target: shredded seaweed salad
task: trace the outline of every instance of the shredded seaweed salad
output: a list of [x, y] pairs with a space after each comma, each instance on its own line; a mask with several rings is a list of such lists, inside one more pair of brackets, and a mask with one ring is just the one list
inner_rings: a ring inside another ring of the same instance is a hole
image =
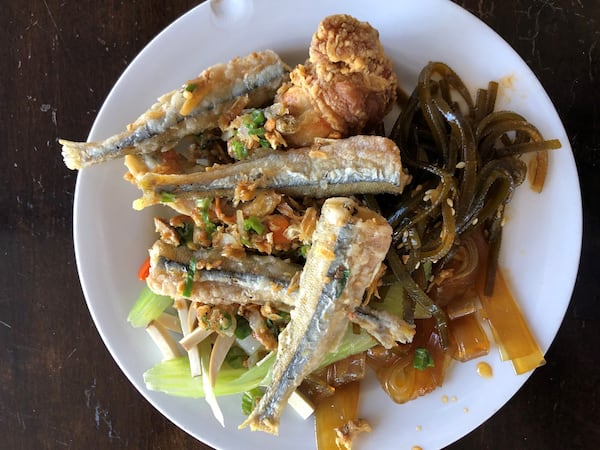
[[[401, 195], [371, 194], [358, 197], [360, 202], [383, 216], [393, 229], [392, 243], [387, 254], [384, 271], [373, 288], [369, 307], [401, 318], [417, 330], [412, 342], [385, 349], [366, 330], [350, 325], [339, 346], [334, 348], [298, 389], [302, 402], [317, 410], [317, 430], [324, 421], [318, 409], [333, 399], [342, 386], [360, 382], [369, 367], [393, 400], [401, 404], [440, 387], [452, 360], [465, 361], [487, 354], [490, 348], [483, 317], [488, 322], [503, 359], [512, 360], [517, 373], [527, 372], [545, 362], [503, 280], [498, 264], [506, 208], [517, 187], [529, 177], [530, 188], [539, 193], [543, 187], [548, 164], [547, 151], [560, 148], [559, 140], [545, 140], [535, 126], [516, 112], [496, 110], [497, 82], [492, 81], [473, 96], [457, 74], [443, 62], [432, 62], [421, 70], [416, 87], [400, 106], [402, 110], [387, 136], [397, 144], [404, 164], [413, 179]], [[187, 301], [157, 295], [145, 286], [127, 318], [134, 327], [145, 327], [163, 351], [164, 360], [143, 374], [148, 389], [182, 397], [205, 397], [219, 418], [217, 396], [241, 394], [241, 408], [249, 414], [269, 382], [277, 349], [265, 347], [252, 320], [231, 310], [210, 311], [201, 318]], [[291, 319], [288, 311], [278, 310], [262, 316], [263, 330], [275, 339]], [[240, 224], [247, 239], [265, 232], [265, 221], [255, 216]], [[207, 199], [200, 206], [213, 233], [218, 225], [207, 215], [214, 199]], [[195, 261], [187, 267], [187, 280], [194, 281]], [[294, 257], [300, 264], [307, 248], [298, 248]], [[382, 124], [371, 133], [386, 135]], [[518, 318], [506, 320], [506, 312], [495, 311], [499, 308]], [[195, 231], [187, 229], [184, 234], [191, 236]], [[350, 417], [356, 427], [364, 427]], [[519, 339], [505, 339], [509, 334]]]

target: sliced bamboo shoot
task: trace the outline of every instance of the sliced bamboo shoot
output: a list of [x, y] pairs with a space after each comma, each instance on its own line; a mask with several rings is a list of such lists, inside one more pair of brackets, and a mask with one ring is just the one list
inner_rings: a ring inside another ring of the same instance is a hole
[[288, 403], [298, 414], [304, 420], [308, 419], [314, 412], [315, 409], [314, 406], [310, 400], [300, 392], [297, 390], [293, 392], [288, 400]]
[[147, 332], [157, 346], [161, 351], [163, 355], [163, 360], [173, 359], [181, 356], [175, 340], [169, 333], [167, 329], [159, 323], [153, 320], [146, 328]]
[[214, 416], [221, 425], [223, 427], [225, 427], [223, 414], [219, 406], [209, 378], [210, 355], [211, 351], [211, 345], [210, 341], [206, 339], [199, 344], [201, 370], [202, 368], [202, 380], [205, 399], [212, 411]]
[[[174, 305], [177, 310], [184, 338], [192, 331], [189, 329], [188, 322], [189, 308], [188, 301], [184, 299], [179, 299], [174, 302]], [[197, 345], [187, 351], [190, 363], [190, 368], [191, 376], [194, 377], [201, 375], [202, 373], [198, 349]]]
[[178, 317], [172, 314], [164, 312], [154, 320], [159, 323], [168, 330], [181, 334], [182, 332], [180, 324]]
[[230, 336], [218, 334], [211, 351], [209, 365], [209, 380], [212, 388], [215, 386], [217, 375], [228, 352], [236, 339], [234, 335]]
[[179, 344], [187, 351], [191, 351], [194, 347], [213, 333], [212, 330], [206, 330], [201, 328], [197, 328], [179, 340]]

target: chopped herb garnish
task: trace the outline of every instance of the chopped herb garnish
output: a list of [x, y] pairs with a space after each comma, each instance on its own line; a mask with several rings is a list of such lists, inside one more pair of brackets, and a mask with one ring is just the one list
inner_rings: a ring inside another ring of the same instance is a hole
[[188, 92], [194, 92], [198, 86], [197, 85], [196, 83], [190, 83], [186, 85], [185, 90]]
[[209, 208], [213, 198], [208, 197], [204, 197], [206, 198], [197, 199], [196, 204], [200, 211], [200, 213], [205, 230], [209, 237], [216, 231], [216, 225], [210, 220], [209, 213]]
[[231, 146], [235, 159], [240, 160], [246, 159], [248, 156], [248, 150], [244, 145], [239, 139], [235, 139], [231, 140]]
[[425, 348], [416, 348], [413, 363], [413, 367], [419, 370], [424, 370], [430, 367], [435, 367], [434, 361], [429, 351]]
[[277, 314], [282, 318], [280, 319], [286, 323], [290, 321], [291, 317], [289, 312], [285, 311], [279, 311]]
[[307, 254], [310, 249], [311, 245], [309, 244], [305, 244], [300, 247], [300, 254], [304, 257], [306, 257]]
[[195, 257], [192, 257], [189, 263], [186, 276], [184, 288], [182, 295], [185, 297], [190, 297], [192, 289], [197, 265], [197, 261]]
[[254, 126], [259, 127], [263, 126], [266, 120], [263, 111], [259, 109], [252, 111], [251, 115], [252, 123]]
[[252, 330], [247, 319], [242, 316], [236, 316], [236, 320], [237, 324], [234, 333], [237, 339], [243, 339], [247, 337], [251, 334]]
[[242, 412], [247, 416], [253, 411], [255, 406], [259, 402], [263, 395], [263, 391], [257, 387], [243, 393], [241, 403]]
[[222, 331], [228, 330], [232, 325], [232, 317], [230, 313], [228, 312], [223, 312], [220, 319], [219, 325], [219, 329]]
[[210, 321], [207, 313], [206, 313], [202, 315], [200, 319], [205, 329], [210, 329]]
[[247, 219], [245, 219], [243, 224], [244, 228], [244, 230], [249, 231], [253, 231], [259, 235], [262, 235], [265, 230], [265, 225], [261, 222], [259, 218], [255, 216], [252, 216]]
[[204, 210], [208, 210], [212, 201], [212, 198], [210, 197], [205, 197], [196, 200], [196, 204], [198, 207], [200, 209], [204, 211]]
[[250, 135], [256, 135], [260, 137], [264, 136], [265, 132], [265, 129], [262, 127], [258, 128], [249, 128], [248, 133]]
[[161, 202], [164, 203], [170, 203], [175, 201], [175, 195], [171, 193], [167, 192], [162, 192], [161, 195]]
[[225, 360], [229, 366], [235, 369], [239, 369], [244, 367], [244, 362], [248, 359], [248, 355], [244, 351], [243, 349], [237, 346], [232, 346], [228, 352]]
[[271, 145], [267, 139], [261, 137], [259, 140], [260, 146], [264, 148], [270, 148], [271, 146]]

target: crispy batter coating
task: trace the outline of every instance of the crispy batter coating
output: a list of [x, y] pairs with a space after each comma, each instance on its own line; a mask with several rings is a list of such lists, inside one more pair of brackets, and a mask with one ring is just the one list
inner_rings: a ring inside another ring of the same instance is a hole
[[277, 100], [285, 104], [288, 108], [290, 113], [298, 119], [299, 127], [295, 134], [285, 138], [291, 146], [311, 144], [313, 137], [343, 137], [359, 133], [379, 123], [391, 109], [395, 100], [398, 82], [392, 66], [392, 61], [386, 56], [377, 31], [368, 22], [361, 22], [348, 15], [333, 15], [324, 19], [313, 36], [309, 53], [309, 59], [305, 64], [297, 66], [290, 75], [290, 82], [280, 89]]

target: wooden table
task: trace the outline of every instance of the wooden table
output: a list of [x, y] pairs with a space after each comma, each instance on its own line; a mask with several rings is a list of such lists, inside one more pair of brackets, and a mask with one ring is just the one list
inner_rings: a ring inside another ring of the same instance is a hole
[[[78, 280], [72, 240], [72, 209], [76, 173], [64, 167], [56, 139], [60, 136], [85, 136], [112, 85], [134, 57], [162, 28], [199, 2], [184, 0], [75, 1], [71, 0], [3, 1], [0, 16], [1, 55], [0, 66], [0, 164], [5, 187], [1, 190], [0, 269], [0, 447], [8, 449], [79, 449], [208, 448], [171, 424], [143, 399], [114, 363], [91, 320]], [[600, 448], [600, 285], [594, 255], [600, 254], [600, 177], [597, 172], [600, 159], [600, 3], [593, 0], [461, 0], [461, 4], [491, 26], [514, 47], [536, 73], [559, 111], [571, 140], [580, 175], [584, 209], [585, 231], [580, 273], [570, 307], [547, 357], [548, 364], [535, 372], [516, 396], [486, 423], [448, 448], [457, 449], [553, 449]]]

